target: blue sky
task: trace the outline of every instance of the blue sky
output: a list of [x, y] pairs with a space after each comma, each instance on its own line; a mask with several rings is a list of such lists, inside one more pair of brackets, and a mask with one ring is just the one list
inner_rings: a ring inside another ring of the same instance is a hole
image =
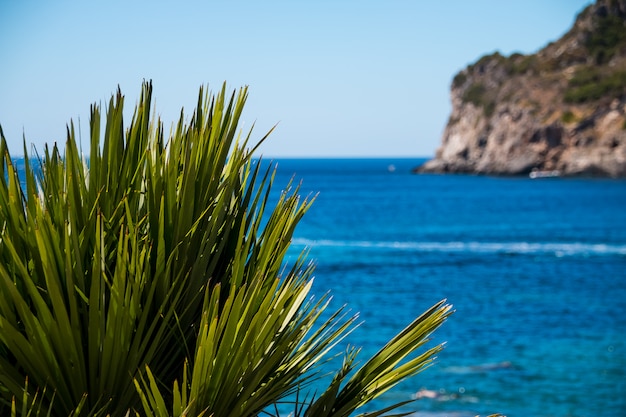
[[532, 53], [564, 34], [589, 0], [463, 1], [380, 0], [252, 1], [70, 1], [0, 0], [0, 121], [12, 155], [22, 154], [22, 137], [40, 151], [45, 143], [64, 142], [68, 120], [80, 121], [84, 135], [88, 132], [89, 105], [106, 102], [119, 85], [126, 97], [129, 114], [138, 97], [142, 80], [152, 78], [157, 111], [168, 129], [183, 107], [191, 113], [200, 85], [208, 85], [214, 92], [226, 81], [230, 90], [249, 85], [249, 97], [242, 126], [246, 132], [255, 123], [253, 137], [259, 138], [276, 123], [278, 127], [259, 152], [268, 157], [340, 157], [431, 156], [436, 151], [450, 111], [449, 86], [454, 74], [487, 53]]

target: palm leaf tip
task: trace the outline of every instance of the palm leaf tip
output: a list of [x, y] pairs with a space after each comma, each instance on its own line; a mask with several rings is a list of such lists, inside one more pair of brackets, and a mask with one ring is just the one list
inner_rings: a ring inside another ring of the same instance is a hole
[[[370, 402], [404, 380], [417, 374], [432, 364], [436, 356], [444, 347], [443, 343], [428, 349], [421, 353], [417, 351], [428, 342], [431, 334], [444, 323], [453, 311], [451, 305], [446, 304], [446, 300], [442, 300], [422, 314], [391, 340], [348, 379], [348, 374], [345, 370], [338, 372], [327, 390], [311, 406], [307, 415], [311, 417], [321, 415], [337, 417], [348, 417], [357, 409]], [[366, 416], [379, 416], [407, 404], [413, 400], [408, 400], [396, 404], [374, 413], [367, 413]], [[351, 356], [346, 356], [345, 363], [351, 366], [355, 358]], [[340, 385], [344, 386], [339, 390]]]

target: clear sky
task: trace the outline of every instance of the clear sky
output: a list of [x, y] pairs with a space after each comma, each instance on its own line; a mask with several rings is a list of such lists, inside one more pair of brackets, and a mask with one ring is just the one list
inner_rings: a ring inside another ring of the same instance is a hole
[[454, 74], [487, 53], [532, 53], [564, 34], [590, 0], [434, 0], [184, 1], [72, 1], [0, 0], [0, 122], [13, 156], [22, 154], [22, 137], [40, 151], [44, 143], [65, 142], [65, 124], [80, 119], [83, 135], [87, 135], [90, 104], [105, 103], [120, 85], [129, 108], [136, 104], [143, 79], [153, 79], [156, 108], [168, 129], [183, 107], [190, 112], [196, 102], [199, 85], [207, 85], [215, 92], [225, 80], [230, 90], [249, 85], [249, 98], [243, 119], [245, 131], [256, 122], [253, 137], [260, 138], [273, 124], [279, 125], [260, 152], [267, 157], [374, 156], [433, 156], [450, 113], [449, 86]]

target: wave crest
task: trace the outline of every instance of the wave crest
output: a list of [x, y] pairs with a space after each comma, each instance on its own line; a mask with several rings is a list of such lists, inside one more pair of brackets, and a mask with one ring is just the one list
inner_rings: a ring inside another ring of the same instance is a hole
[[601, 243], [584, 243], [576, 242], [570, 243], [530, 242], [480, 242], [474, 241], [464, 242], [460, 241], [444, 242], [422, 241], [373, 241], [351, 240], [318, 240], [302, 238], [294, 238], [292, 244], [298, 246], [304, 246], [313, 248], [320, 247], [389, 249], [419, 252], [450, 252], [495, 254], [499, 253], [516, 254], [553, 254], [557, 256], [619, 255], [626, 255], [626, 245], [621, 245]]

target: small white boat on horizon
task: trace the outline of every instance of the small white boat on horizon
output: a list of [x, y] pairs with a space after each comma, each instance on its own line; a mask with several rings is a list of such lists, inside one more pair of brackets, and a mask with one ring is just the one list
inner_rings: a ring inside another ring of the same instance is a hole
[[561, 176], [561, 172], [557, 170], [534, 170], [530, 172], [529, 176], [531, 179], [548, 178], [559, 177]]

